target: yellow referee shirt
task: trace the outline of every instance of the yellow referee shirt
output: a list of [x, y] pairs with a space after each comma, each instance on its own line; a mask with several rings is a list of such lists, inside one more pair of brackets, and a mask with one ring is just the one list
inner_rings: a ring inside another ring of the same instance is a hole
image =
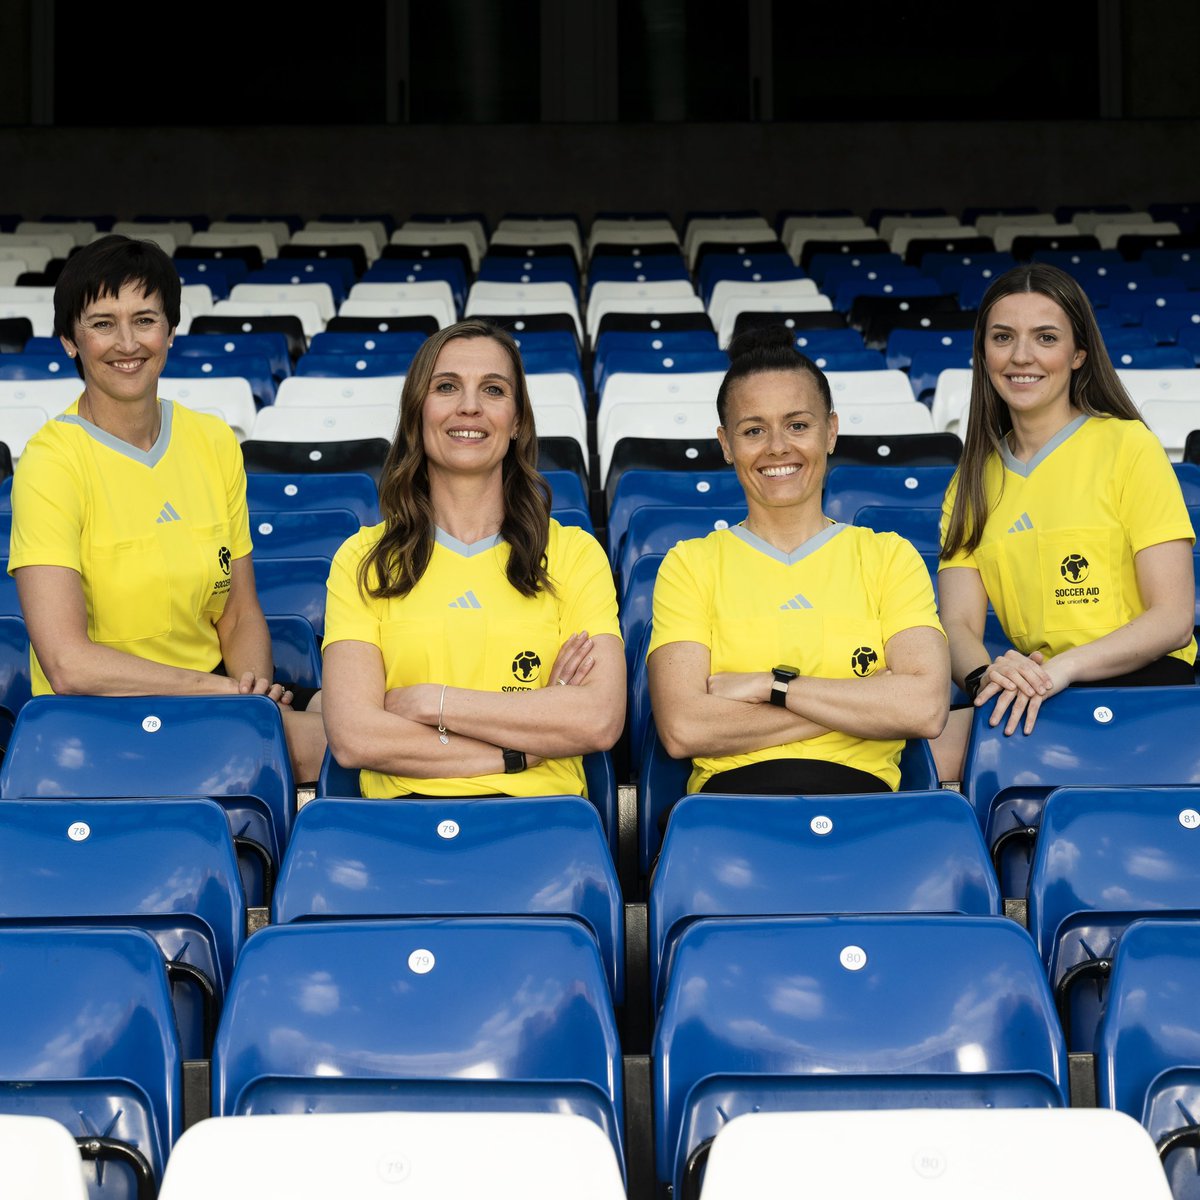
[[[679, 542], [663, 559], [653, 596], [653, 630], [648, 653], [672, 642], [695, 642], [710, 648], [710, 673], [768, 671], [781, 662], [796, 666], [803, 675], [845, 679], [862, 678], [887, 668], [885, 647], [891, 636], [911, 627], [929, 626], [940, 631], [929, 574], [914, 547], [900, 536], [843, 524], [833, 524], [787, 555], [740, 526], [717, 531], [706, 537]], [[869, 740], [834, 731], [819, 737], [732, 756], [695, 758], [687, 791], [697, 791], [715, 774], [755, 762], [793, 758], [838, 763], [876, 775], [894, 789], [898, 786], [902, 740]]]
[[[1008, 638], [1026, 656], [1038, 650], [1048, 657], [1106, 635], [1146, 611], [1137, 584], [1134, 556], [1146, 547], [1178, 539], [1194, 542], [1193, 530], [1174, 471], [1158, 438], [1140, 421], [1081, 415], [1069, 424], [1025, 465], [1006, 448], [986, 462], [983, 481], [990, 508], [979, 547], [971, 554], [961, 551], [938, 568], [967, 567], [979, 570], [985, 590]], [[942, 518], [943, 540], [957, 487], [957, 473], [947, 489]], [[1192, 665], [1196, 656], [1195, 641], [1171, 654]]]

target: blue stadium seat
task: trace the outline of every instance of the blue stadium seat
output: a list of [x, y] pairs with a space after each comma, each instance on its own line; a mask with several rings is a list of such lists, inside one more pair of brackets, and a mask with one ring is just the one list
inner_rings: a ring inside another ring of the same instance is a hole
[[549, 469], [541, 472], [551, 489], [551, 511], [553, 516], [561, 508], [588, 510], [589, 504], [582, 482], [574, 471]]
[[891, 506], [907, 504], [922, 508], [941, 507], [945, 491], [954, 471], [954, 467], [944, 466], [899, 467], [879, 466], [863, 466], [846, 464], [832, 467], [826, 477], [823, 505], [826, 515], [837, 521], [853, 523], [859, 509], [868, 506]]
[[711, 330], [651, 331], [643, 332], [606, 330], [598, 336], [594, 349], [593, 382], [598, 392], [604, 364], [609, 356], [615, 354], [660, 354], [667, 355], [720, 353], [716, 334]]
[[[255, 857], [256, 867], [272, 876], [289, 836], [294, 806], [294, 787], [279, 707], [264, 696], [166, 697], [89, 697], [39, 696], [23, 706], [0, 770], [0, 800], [105, 797], [212, 797], [224, 809], [237, 844]], [[248, 896], [254, 899], [265, 887], [242, 861]]]
[[175, 999], [175, 1013], [185, 1058], [208, 1057], [221, 1005], [245, 931], [245, 902], [226, 814], [212, 800], [113, 800], [11, 800], [0, 803], [0, 928], [13, 925], [130, 926], [149, 932], [160, 948]]
[[557, 255], [539, 255], [532, 258], [511, 257], [488, 254], [483, 257], [476, 277], [478, 281], [511, 283], [515, 285], [548, 282], [564, 282], [579, 290], [579, 273], [578, 266], [573, 256]]
[[311, 624], [305, 617], [289, 614], [277, 614], [266, 618], [271, 639], [276, 679], [294, 685], [319, 689], [321, 685], [322, 662], [321, 651]]
[[811, 351], [808, 355], [823, 371], [831, 372], [864, 371], [881, 371], [886, 369], [886, 360], [881, 351], [866, 349], [838, 352], [826, 352], [822, 350]]
[[27, 350], [21, 353], [6, 353], [0, 356], [0, 380], [49, 380], [61, 378], [76, 378], [74, 365], [65, 355], [32, 353]]
[[460, 312], [465, 301], [469, 283], [463, 263], [453, 257], [437, 258], [389, 258], [380, 258], [365, 271], [361, 283], [408, 283], [445, 281], [450, 286], [456, 305]]
[[678, 541], [704, 537], [715, 530], [724, 529], [739, 523], [746, 516], [746, 504], [743, 496], [728, 505], [674, 507], [644, 506], [633, 511], [621, 547], [617, 563], [618, 578], [622, 581], [630, 579], [636, 561], [646, 555], [665, 555]]
[[1200, 464], [1181, 462], [1171, 463], [1184, 496], [1185, 504], [1190, 507], [1200, 505]]
[[682, 1199], [696, 1197], [707, 1145], [725, 1124], [744, 1112], [892, 1108], [1066, 1107], [1066, 1055], [1048, 987], [1028, 933], [1001, 917], [906, 915], [902, 916], [731, 918], [697, 920], [680, 937], [653, 1048], [656, 1178]]
[[18, 713], [31, 696], [29, 644], [23, 618], [17, 615], [0, 616], [0, 734], [4, 739], [3, 744], [7, 746], [12, 727]]
[[250, 520], [250, 530], [254, 545], [253, 553], [255, 562], [268, 558], [316, 556], [331, 558], [347, 538], [359, 531], [361, 524], [357, 516], [348, 508], [289, 510], [275, 512], [256, 510]]
[[589, 262], [588, 271], [589, 284], [606, 281], [636, 283], [681, 280], [690, 280], [690, 274], [683, 256], [673, 253], [669, 254], [632, 255], [624, 256], [605, 254], [593, 256]]
[[323, 283], [330, 288], [335, 307], [339, 306], [347, 297], [350, 288], [355, 281], [352, 264], [346, 259], [288, 259], [270, 259], [259, 270], [251, 272], [242, 282], [249, 284], [295, 285], [313, 283]]
[[905, 265], [903, 257], [891, 251], [883, 253], [861, 254], [848, 254], [823, 252], [812, 255], [808, 264], [808, 271], [824, 292], [826, 283], [832, 275], [835, 283], [845, 278], [850, 278], [872, 270], [883, 271], [902, 269]]
[[305, 511], [323, 509], [350, 509], [364, 526], [376, 525], [380, 520], [378, 490], [372, 478], [365, 473], [351, 472], [328, 474], [296, 474], [247, 472], [247, 503], [252, 517], [261, 512]]
[[970, 351], [952, 350], [919, 351], [914, 356], [908, 368], [909, 380], [916, 400], [931, 406], [941, 373], [948, 369], [969, 369], [971, 365]]
[[645, 554], [636, 559], [627, 577], [623, 578], [619, 604], [620, 619], [626, 655], [627, 677], [632, 678], [636, 664], [634, 656], [642, 642], [643, 631], [649, 627], [652, 617], [652, 602], [654, 585], [663, 555]]
[[365, 356], [377, 354], [412, 357], [425, 339], [424, 335], [408, 331], [367, 333], [324, 331], [317, 334], [310, 340], [308, 352], [326, 356], [335, 355]]
[[735, 472], [728, 470], [714, 472], [658, 471], [643, 469], [630, 469], [622, 473], [615, 486], [608, 515], [607, 531], [610, 560], [615, 568], [633, 512], [644, 507], [695, 507], [707, 505], [723, 508], [744, 502], [744, 494]]
[[429, 800], [317, 800], [305, 806], [298, 815], [274, 894], [273, 921], [279, 924], [310, 919], [428, 916], [544, 915], [573, 917], [595, 936], [616, 1005], [624, 1002], [624, 939], [621, 895], [611, 854], [595, 807], [583, 798], [566, 796], [511, 799]]
[[1073, 686], [1043, 704], [1031, 735], [1019, 731], [1010, 737], [988, 724], [990, 704], [975, 711], [964, 767], [963, 790], [971, 801], [1001, 871], [1001, 886], [1006, 896], [1023, 896], [1027, 890], [1029, 853], [1046, 795], [1059, 785], [1083, 787], [1185, 785], [1200, 778], [1200, 743], [1194, 735], [1200, 715], [1200, 687], [1109, 688]]
[[[639, 868], [643, 876], [647, 876], [662, 843], [660, 824], [664, 814], [684, 796], [692, 765], [690, 761], [671, 758], [661, 745], [652, 716], [646, 723], [641, 749], [638, 782], [638, 828]], [[901, 752], [899, 792], [919, 792], [936, 790], [940, 786], [928, 741], [920, 739], [907, 742]]]
[[227, 378], [245, 378], [260, 406], [274, 404], [277, 386], [270, 362], [264, 355], [254, 354], [215, 353], [207, 356], [191, 353], [175, 355], [173, 349], [163, 374], [172, 379], [183, 378], [204, 379]]
[[562, 525], [582, 528], [594, 535], [594, 529], [590, 514], [586, 509], [570, 507], [557, 507], [552, 510], [553, 517]]
[[295, 374], [302, 377], [342, 378], [355, 377], [405, 376], [411, 364], [412, 354], [370, 353], [359, 356], [345, 353], [323, 354], [311, 350], [297, 360]]
[[218, 353], [259, 356], [266, 358], [276, 379], [282, 379], [291, 374], [291, 363], [286, 335], [279, 333], [246, 332], [235, 334], [219, 334], [215, 333], [176, 335], [170, 353], [177, 357], [197, 356], [209, 359]]
[[843, 281], [838, 287], [834, 299], [834, 307], [839, 311], [848, 312], [856, 299], [865, 296], [885, 296], [908, 297], [936, 296], [941, 294], [940, 283], [923, 275], [914, 268], [904, 268], [904, 275], [897, 272], [894, 276], [872, 280], [861, 278]]
[[641, 374], [660, 373], [683, 373], [727, 370], [729, 363], [728, 355], [718, 349], [674, 351], [612, 350], [603, 357], [597, 356], [594, 369], [595, 387], [597, 394], [602, 393], [607, 379], [612, 375], [622, 372]]
[[713, 290], [718, 282], [725, 280], [759, 282], [769, 282], [806, 279], [806, 273], [797, 266], [785, 251], [742, 254], [724, 253], [708, 253], [700, 260], [697, 275], [700, 294], [706, 306], [710, 302]]
[[[583, 755], [583, 762], [587, 798], [599, 814], [613, 861], [617, 861], [619, 830], [617, 812], [617, 789], [614, 769], [610, 753], [606, 751]], [[358, 771], [342, 767], [327, 749], [317, 781], [316, 794], [318, 798], [362, 798]]]
[[8, 573], [8, 559], [6, 555], [0, 562], [0, 617], [23, 617], [18, 597], [16, 583], [14, 577]]
[[973, 330], [895, 329], [888, 336], [886, 354], [888, 369], [908, 369], [917, 355], [930, 351], [956, 351], [960, 359], [964, 358], [969, 362], [973, 349]]
[[1200, 864], [1196, 840], [1200, 835], [1200, 788], [1066, 788], [1056, 789], [1047, 797], [1030, 875], [1028, 925], [1046, 965], [1070, 1049], [1092, 1053], [1111, 963], [1124, 929], [1137, 917], [1200, 917]]
[[606, 980], [595, 938], [575, 920], [551, 917], [317, 922], [267, 927], [248, 941], [240, 957], [221, 1022], [212, 1064], [213, 1115], [397, 1110], [444, 1111], [573, 1112], [591, 1119], [608, 1134], [620, 1161], [624, 1162], [621, 1053]]
[[214, 259], [198, 259], [176, 258], [174, 264], [184, 286], [200, 285], [209, 286], [214, 300], [227, 299], [233, 286], [246, 280], [250, 269], [244, 261], [234, 258]]
[[1110, 351], [1113, 365], [1118, 368], [1158, 370], [1167, 369], [1190, 369], [1196, 365], [1191, 351], [1182, 345], [1156, 345], [1151, 347], [1139, 348], [1128, 347]]
[[263, 612], [268, 616], [284, 614], [300, 615], [309, 620], [318, 639], [323, 639], [327, 585], [331, 558], [311, 555], [261, 559], [255, 566], [256, 585]]
[[891, 506], [866, 506], [859, 509], [854, 518], [854, 524], [867, 527], [879, 532], [894, 532], [905, 538], [922, 554], [937, 554], [940, 549], [940, 508], [921, 508], [904, 505]]
[[794, 344], [799, 351], [811, 358], [832, 354], [854, 353], [866, 348], [861, 334], [858, 330], [848, 327], [827, 329], [795, 330]]
[[1192, 331], [1200, 324], [1200, 295], [1189, 300], [1186, 293], [1180, 293], [1168, 299], [1164, 296], [1158, 298], [1163, 300], [1162, 304], [1152, 303], [1150, 307], [1143, 309], [1141, 322], [1159, 344], [1172, 344], [1182, 341], [1185, 330]]
[[1196, 1036], [1196, 997], [1200, 992], [1200, 921], [1133, 921], [1121, 937], [1109, 987], [1109, 998], [1099, 1032], [1097, 1060], [1098, 1101], [1101, 1106], [1116, 1109], [1140, 1121], [1157, 1143], [1175, 1200], [1196, 1200], [1200, 1195], [1200, 1177], [1195, 1166], [1200, 1137], [1200, 1051]]
[[673, 812], [651, 886], [649, 904], [650, 994], [656, 1008], [661, 1001], [677, 940], [687, 926], [703, 917], [924, 912], [1000, 915], [1000, 892], [973, 811], [963, 797], [943, 789], [890, 796], [766, 797], [695, 794], [682, 799]]
[[91, 1200], [150, 1200], [156, 1193], [170, 1149], [182, 1130], [181, 1056], [160, 950], [148, 933], [129, 928], [0, 928], [0, 1009], [5, 1015], [5, 1033], [0, 1042], [0, 1112], [50, 1117], [66, 1127], [79, 1146]]

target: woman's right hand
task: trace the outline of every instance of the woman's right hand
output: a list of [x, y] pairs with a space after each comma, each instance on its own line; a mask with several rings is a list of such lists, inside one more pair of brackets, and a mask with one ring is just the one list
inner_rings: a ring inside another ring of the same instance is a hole
[[548, 686], [581, 684], [594, 666], [593, 641], [585, 630], [571, 635], [563, 644], [559, 651], [550, 673]]
[[1053, 689], [1054, 681], [1042, 665], [1044, 657], [1036, 650], [1032, 656], [1025, 656], [1013, 648], [998, 657], [987, 668], [974, 701], [974, 706], [979, 707], [1002, 692], [1009, 693], [1008, 704], [1020, 693], [1028, 699], [1046, 694]]

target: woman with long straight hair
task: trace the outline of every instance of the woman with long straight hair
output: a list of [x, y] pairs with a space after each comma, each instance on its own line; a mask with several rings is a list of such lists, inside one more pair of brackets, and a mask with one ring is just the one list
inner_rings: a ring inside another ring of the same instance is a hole
[[[939, 587], [941, 617], [949, 639], [953, 676], [978, 708], [991, 704], [990, 723], [1010, 733], [1032, 731], [1042, 704], [1070, 685], [1192, 684], [1195, 657], [1192, 529], [1180, 487], [1161, 444], [1140, 418], [1109, 359], [1087, 297], [1075, 279], [1053, 266], [1035, 263], [1013, 269], [995, 281], [982, 300], [975, 329], [972, 390], [963, 457], [945, 497]], [[955, 712], [934, 750], [943, 779], [959, 779], [971, 715], [968, 709]], [[1014, 648], [993, 659], [982, 642], [989, 601]]]
[[536, 430], [519, 352], [509, 335], [486, 322], [467, 320], [440, 331], [421, 345], [405, 381], [397, 432], [384, 467], [379, 497], [384, 521], [349, 538], [334, 559], [329, 581], [324, 666], [324, 715], [332, 753], [344, 767], [359, 768], [363, 795], [370, 797], [583, 794], [582, 754], [611, 747], [623, 727], [625, 678], [612, 577], [604, 552], [590, 534], [551, 519], [546, 481], [536, 472]]

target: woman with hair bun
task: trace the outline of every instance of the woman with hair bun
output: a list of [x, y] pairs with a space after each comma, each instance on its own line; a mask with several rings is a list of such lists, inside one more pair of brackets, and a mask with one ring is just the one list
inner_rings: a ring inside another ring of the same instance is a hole
[[[990, 725], [1031, 733], [1042, 704], [1071, 684], [1192, 684], [1195, 657], [1192, 528], [1176, 476], [1159, 441], [1145, 425], [1112, 366], [1086, 295], [1074, 278], [1052, 266], [1035, 263], [1013, 269], [995, 281], [982, 300], [975, 328], [972, 389], [963, 457], [947, 492], [943, 513], [939, 592], [954, 676], [977, 708], [992, 704]], [[959, 779], [970, 722], [970, 709], [955, 712], [934, 753], [943, 779]], [[993, 660], [982, 641], [989, 601], [1014, 648]]]
[[777, 326], [742, 334], [730, 347], [731, 364], [717, 396], [720, 442], [744, 489], [749, 514], [741, 525], [677, 544], [665, 558], [656, 583], [648, 667], [655, 726], [669, 755], [694, 760], [687, 791], [790, 794], [885, 792], [898, 787], [900, 754], [905, 739], [937, 736], [945, 723], [949, 691], [948, 655], [927, 570], [912, 545], [896, 535], [830, 521], [821, 510], [822, 486], [838, 430], [827, 379], [814, 363], [795, 349], [790, 330]]
[[536, 432], [519, 351], [507, 333], [485, 322], [467, 320], [437, 332], [419, 348], [404, 384], [398, 430], [384, 466], [379, 498], [385, 521], [351, 537], [336, 554], [329, 579], [324, 660], [324, 715], [331, 752], [344, 767], [358, 768], [364, 797], [584, 794], [581, 754], [611, 748], [623, 727], [625, 675], [612, 576], [604, 552], [590, 534], [551, 519], [547, 484], [536, 472]]

